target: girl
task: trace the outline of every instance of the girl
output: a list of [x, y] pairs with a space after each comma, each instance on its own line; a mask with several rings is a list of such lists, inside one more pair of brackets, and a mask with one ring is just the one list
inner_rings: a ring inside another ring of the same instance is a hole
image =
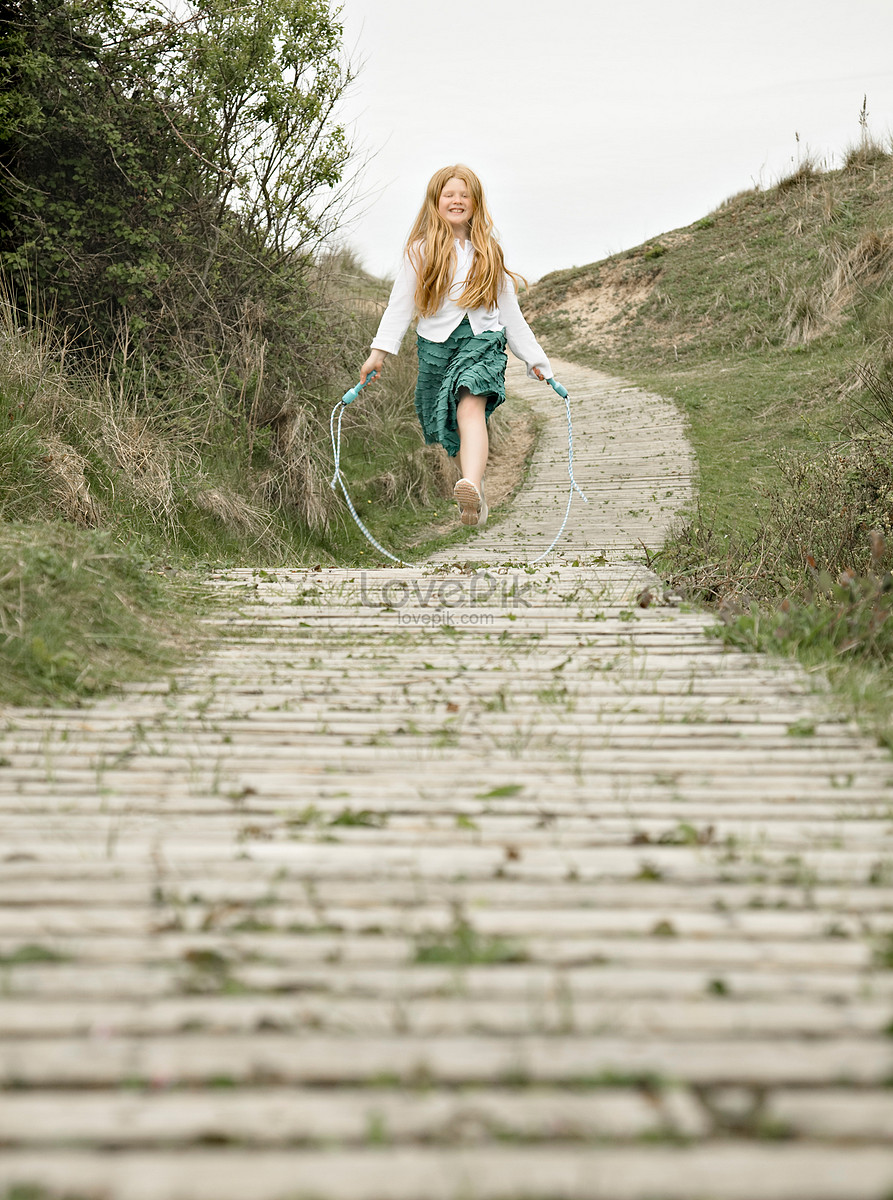
[[493, 410], [505, 400], [506, 342], [514, 354], [527, 363], [528, 375], [543, 379], [553, 376], [549, 361], [520, 312], [515, 289], [520, 277], [506, 269], [478, 176], [461, 164], [441, 168], [430, 180], [424, 201], [406, 244], [403, 260], [369, 356], [361, 368], [362, 384], [373, 370], [380, 376], [386, 355], [397, 353], [414, 312], [419, 314], [417, 329], [419, 371], [415, 405], [427, 443], [440, 443], [452, 458], [458, 453], [461, 477], [453, 489], [463, 525], [482, 526], [489, 515], [482, 482], [488, 456], [487, 422]]

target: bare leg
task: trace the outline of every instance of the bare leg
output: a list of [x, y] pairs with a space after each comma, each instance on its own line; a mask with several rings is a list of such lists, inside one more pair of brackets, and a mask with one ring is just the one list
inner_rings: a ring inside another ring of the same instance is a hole
[[462, 477], [468, 479], [479, 488], [487, 465], [489, 444], [485, 415], [486, 407], [486, 397], [472, 395], [466, 392], [459, 402], [457, 408], [457, 421], [460, 439], [459, 464]]

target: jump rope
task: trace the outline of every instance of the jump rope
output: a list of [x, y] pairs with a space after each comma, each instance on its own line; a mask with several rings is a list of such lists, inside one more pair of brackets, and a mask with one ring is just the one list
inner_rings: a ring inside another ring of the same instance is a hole
[[[340, 486], [349, 510], [357, 526], [372, 546], [388, 559], [402, 566], [412, 566], [390, 552], [378, 542], [365, 525], [357, 512], [346, 487], [340, 467], [342, 427], [342, 420], [346, 407], [359, 397], [360, 393], [378, 373], [372, 370], [365, 381], [348, 390], [333, 408], [330, 419], [330, 431], [335, 470], [329, 486], [334, 490]], [[565, 402], [568, 434], [568, 471], [570, 485], [564, 518], [558, 531], [547, 549], [530, 562], [529, 566], [538, 563], [550, 553], [563, 534], [569, 517], [575, 490], [584, 502], [588, 504], [588, 499], [576, 482], [573, 471], [573, 434], [570, 401], [568, 391], [555, 378], [549, 378], [547, 382]]]

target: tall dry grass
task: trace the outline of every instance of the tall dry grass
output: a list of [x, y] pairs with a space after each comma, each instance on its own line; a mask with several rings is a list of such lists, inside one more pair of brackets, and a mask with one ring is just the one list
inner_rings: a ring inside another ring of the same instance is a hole
[[[144, 537], [156, 551], [170, 548], [200, 558], [246, 555], [274, 562], [327, 551], [336, 556], [345, 527], [343, 504], [330, 486], [332, 465], [328, 415], [343, 392], [354, 383], [386, 299], [387, 285], [367, 275], [349, 254], [330, 255], [316, 263], [313, 287], [319, 353], [311, 371], [305, 364], [282, 383], [280, 346], [278, 375], [264, 377], [266, 348], [257, 314], [246, 309], [222, 343], [227, 352], [193, 352], [187, 340], [171, 342], [162, 365], [144, 360], [122, 334], [115, 356], [99, 359], [69, 346], [61, 325], [18, 308], [6, 289], [0, 293], [0, 520], [63, 520], [84, 527], [117, 528], [123, 535]], [[384, 377], [344, 414], [345, 447], [371, 497], [412, 507], [429, 504], [451, 485], [450, 465], [438, 450], [424, 445], [414, 411], [415, 356], [408, 351], [389, 361]]]

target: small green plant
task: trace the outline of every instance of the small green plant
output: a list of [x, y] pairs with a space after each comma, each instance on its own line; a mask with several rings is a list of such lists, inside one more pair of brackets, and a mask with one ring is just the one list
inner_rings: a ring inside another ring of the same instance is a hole
[[561, 708], [567, 711], [573, 710], [574, 700], [566, 685], [556, 683], [552, 684], [537, 691], [536, 696], [543, 704]]
[[459, 745], [460, 730], [453, 719], [448, 719], [441, 728], [432, 732], [432, 746], [441, 749], [453, 748]]
[[481, 800], [486, 800], [510, 798], [520, 795], [524, 790], [524, 784], [505, 784], [496, 786], [483, 792], [477, 793], [475, 798]]
[[884, 887], [893, 885], [893, 860], [879, 860], [872, 864], [869, 870], [867, 881], [870, 886], [875, 886]]
[[276, 926], [270, 922], [266, 922], [252, 915], [247, 915], [236, 922], [229, 927], [232, 932], [245, 933], [268, 933], [276, 931]]
[[638, 871], [634, 877], [636, 880], [657, 882], [663, 879], [663, 873], [658, 865], [650, 860], [643, 860], [640, 864]]
[[366, 1141], [368, 1145], [386, 1145], [390, 1140], [387, 1123], [385, 1115], [376, 1110], [368, 1115], [367, 1122]]
[[327, 823], [331, 826], [356, 826], [374, 828], [382, 828], [387, 824], [388, 814], [365, 809], [355, 810], [347, 806]]
[[244, 990], [232, 973], [233, 963], [225, 956], [215, 949], [197, 947], [185, 950], [181, 956], [186, 968], [180, 980], [182, 990], [188, 994], [236, 993]]
[[806, 718], [802, 718], [789, 725], [786, 731], [789, 737], [811, 737], [815, 735], [816, 730], [815, 721]]
[[490, 696], [485, 699], [482, 703], [483, 710], [486, 712], [506, 712], [508, 707], [508, 690], [504, 687], [500, 687]]
[[823, 936], [831, 939], [840, 940], [849, 939], [852, 935], [847, 926], [841, 921], [832, 920], [826, 923], [822, 930]]
[[679, 822], [675, 827], [662, 833], [657, 840], [659, 844], [670, 845], [707, 845], [713, 842], [715, 835], [715, 828], [711, 825], [699, 828], [688, 822]]
[[528, 954], [519, 943], [512, 940], [478, 933], [466, 918], [457, 912], [450, 928], [443, 933], [425, 935], [416, 940], [415, 962], [421, 964], [441, 963], [472, 964], [521, 963], [528, 961]]
[[0, 965], [9, 966], [43, 963], [63, 962], [68, 960], [68, 956], [53, 949], [36, 943], [25, 944], [6, 954], [0, 954]]
[[479, 831], [479, 825], [470, 817], [465, 814], [460, 813], [455, 816], [455, 825], [457, 829], [472, 831]]
[[296, 813], [292, 813], [285, 817], [285, 823], [286, 827], [302, 828], [310, 826], [317, 826], [323, 824], [325, 820], [325, 813], [316, 806], [311, 804]]
[[893, 930], [890, 931], [878, 938], [874, 951], [873, 958], [874, 965], [879, 968], [885, 970], [893, 970]]

